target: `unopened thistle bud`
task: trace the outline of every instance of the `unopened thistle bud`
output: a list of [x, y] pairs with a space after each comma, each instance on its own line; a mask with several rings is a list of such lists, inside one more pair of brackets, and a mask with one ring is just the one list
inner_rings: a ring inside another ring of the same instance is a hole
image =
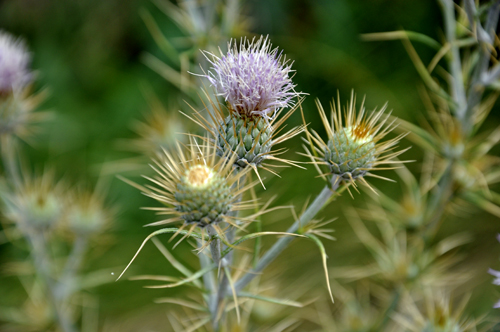
[[160, 187], [150, 187], [144, 191], [149, 196], [168, 206], [154, 209], [161, 214], [173, 215], [173, 218], [155, 223], [157, 225], [180, 221], [186, 224], [203, 228], [208, 225], [216, 225], [222, 221], [231, 223], [232, 216], [231, 212], [239, 209], [241, 193], [248, 187], [244, 187], [243, 179], [246, 172], [234, 173], [232, 166], [234, 159], [216, 158], [215, 147], [207, 146], [202, 147], [192, 142], [187, 157], [179, 144], [177, 154], [173, 155], [165, 151], [163, 156], [155, 162], [154, 170], [158, 173], [158, 176], [150, 180]]
[[307, 154], [314, 164], [327, 166], [328, 171], [324, 173], [320, 171], [321, 176], [332, 175], [337, 176], [338, 181], [349, 183], [359, 180], [368, 185], [364, 176], [375, 176], [370, 172], [380, 169], [379, 165], [402, 163], [398, 161], [391, 160], [406, 151], [406, 149], [388, 154], [386, 152], [391, 151], [405, 134], [388, 141], [381, 141], [385, 135], [395, 128], [393, 120], [389, 125], [385, 125], [390, 115], [384, 116], [385, 106], [377, 112], [373, 111], [370, 115], [366, 115], [363, 103], [358, 115], [355, 106], [356, 101], [353, 93], [351, 99], [343, 113], [339, 99], [336, 106], [333, 102], [331, 121], [329, 121], [321, 104], [317, 101], [319, 112], [327, 133], [328, 138], [326, 142], [312, 129], [308, 136], [312, 143], [313, 154], [308, 149]]
[[97, 193], [87, 192], [80, 192], [75, 194], [71, 201], [68, 209], [66, 215], [67, 224], [70, 230], [79, 235], [88, 235], [100, 231], [106, 226], [111, 216], [111, 212], [105, 208], [103, 200]]
[[32, 179], [27, 179], [20, 188], [16, 188], [16, 193], [6, 194], [4, 198], [6, 207], [5, 212], [7, 218], [16, 223], [23, 228], [27, 227], [40, 230], [47, 229], [55, 225], [59, 221], [63, 211], [64, 205], [61, 193], [61, 183], [55, 184], [51, 173], [47, 173], [40, 177]]
[[236, 43], [229, 43], [227, 54], [223, 54], [219, 57], [206, 52], [212, 67], [206, 76], [215, 88], [217, 94], [224, 98], [229, 114], [225, 113], [221, 105], [217, 103], [211, 103], [213, 111], [209, 120], [202, 117], [197, 113], [196, 118], [197, 122], [210, 132], [217, 142], [219, 156], [228, 156], [237, 155], [234, 165], [238, 168], [245, 168], [249, 166], [254, 169], [261, 167], [266, 159], [273, 159], [291, 164], [295, 163], [275, 157], [276, 153], [272, 151], [273, 146], [293, 137], [303, 131], [303, 127], [294, 128], [280, 136], [276, 136], [284, 122], [293, 112], [294, 108], [279, 118], [280, 113], [286, 108], [295, 105], [295, 98], [300, 94], [293, 90], [295, 86], [291, 80], [291, 64], [278, 53], [278, 48], [272, 49], [267, 38], [262, 37], [256, 41], [242, 40], [238, 48]]

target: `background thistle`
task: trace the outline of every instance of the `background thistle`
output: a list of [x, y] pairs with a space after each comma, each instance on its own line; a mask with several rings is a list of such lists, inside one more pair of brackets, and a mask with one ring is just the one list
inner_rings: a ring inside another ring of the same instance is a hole
[[3, 199], [5, 206], [5, 213], [8, 219], [18, 224], [21, 229], [27, 231], [31, 234], [31, 232], [43, 232], [55, 227], [62, 218], [64, 210], [63, 191], [64, 186], [62, 182], [55, 183], [53, 173], [47, 172], [41, 176], [25, 179], [23, 185], [17, 188], [15, 192], [3, 192]]
[[33, 75], [30, 68], [31, 56], [23, 40], [18, 39], [6, 32], [0, 30], [0, 53], [2, 56], [0, 59], [0, 94], [3, 96], [21, 91], [31, 82]]

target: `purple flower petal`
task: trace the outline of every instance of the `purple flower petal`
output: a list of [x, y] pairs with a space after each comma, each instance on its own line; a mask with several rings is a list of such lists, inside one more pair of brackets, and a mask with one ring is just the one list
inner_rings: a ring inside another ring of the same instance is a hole
[[228, 53], [219, 57], [205, 52], [205, 55], [210, 55], [213, 59], [208, 59], [212, 66], [206, 77], [216, 89], [218, 95], [222, 96], [233, 109], [245, 115], [260, 115], [264, 117], [272, 116], [278, 109], [294, 105], [293, 98], [299, 94], [293, 90], [295, 86], [290, 78], [291, 64], [282, 56], [282, 52], [278, 53], [278, 48], [272, 49], [268, 38], [262, 37], [256, 41], [243, 39], [238, 47], [232, 40], [228, 46]]
[[29, 68], [31, 57], [24, 42], [3, 31], [0, 31], [0, 92], [8, 92], [25, 87], [32, 79], [33, 75]]

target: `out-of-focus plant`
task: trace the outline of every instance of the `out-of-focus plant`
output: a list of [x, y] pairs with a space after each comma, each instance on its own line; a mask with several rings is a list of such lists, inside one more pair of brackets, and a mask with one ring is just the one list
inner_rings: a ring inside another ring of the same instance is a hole
[[144, 10], [140, 13], [147, 27], [158, 46], [167, 59], [167, 63], [150, 54], [145, 54], [143, 58], [145, 63], [191, 99], [191, 103], [199, 103], [197, 83], [195, 79], [190, 73], [201, 73], [200, 65], [206, 68], [207, 60], [199, 50], [207, 50], [212, 53], [217, 52], [218, 48], [223, 46], [231, 37], [244, 35], [248, 27], [248, 20], [242, 15], [241, 0], [211, 0], [205, 1], [179, 0], [177, 5], [165, 0], [154, 0], [153, 3], [180, 29], [181, 35], [173, 37], [166, 37], [149, 12]]
[[81, 274], [80, 270], [91, 241], [106, 228], [112, 218], [114, 211], [106, 206], [102, 188], [89, 192], [73, 189], [65, 182], [55, 180], [55, 171], [46, 170], [32, 177], [30, 169], [20, 167], [21, 140], [28, 141], [33, 138], [33, 125], [47, 116], [45, 112], [35, 111], [42, 99], [43, 93], [33, 94], [31, 85], [35, 76], [30, 67], [31, 56], [23, 42], [4, 32], [0, 32], [0, 134], [0, 145], [4, 172], [2, 180], [1, 196], [3, 203], [3, 215], [6, 221], [4, 234], [15, 243], [23, 237], [25, 241], [18, 246], [27, 250], [29, 258], [24, 263], [10, 263], [9, 273], [19, 277], [27, 293], [27, 298], [23, 306], [19, 307], [14, 306], [0, 309], [0, 319], [6, 322], [6, 328], [15, 331], [50, 331], [55, 330], [67, 332], [78, 331], [82, 295], [77, 296], [85, 285], [96, 284], [109, 281], [109, 276], [105, 278]]

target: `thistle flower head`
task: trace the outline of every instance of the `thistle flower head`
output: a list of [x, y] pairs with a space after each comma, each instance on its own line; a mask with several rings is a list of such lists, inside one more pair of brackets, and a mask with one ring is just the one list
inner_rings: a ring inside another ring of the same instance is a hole
[[158, 175], [150, 180], [158, 187], [148, 186], [144, 193], [168, 207], [154, 208], [160, 214], [166, 214], [172, 216], [172, 218], [151, 224], [157, 225], [180, 221], [184, 223], [202, 228], [208, 225], [216, 225], [222, 221], [231, 223], [233, 211], [238, 210], [241, 204], [241, 193], [248, 188], [243, 185], [245, 172], [234, 173], [231, 160], [223, 158], [217, 158], [214, 146], [200, 146], [193, 140], [186, 154], [184, 149], [179, 144], [175, 155], [165, 151], [159, 159], [155, 160], [155, 166], [152, 166]]
[[208, 60], [212, 65], [211, 71], [205, 76], [215, 88], [218, 95], [222, 96], [228, 104], [229, 108], [249, 118], [256, 115], [266, 117], [272, 116], [278, 109], [288, 107], [294, 104], [293, 100], [298, 94], [292, 89], [296, 86], [291, 81], [291, 65], [277, 48], [272, 49], [272, 46], [268, 39], [263, 36], [257, 40], [242, 39], [239, 46], [232, 40], [228, 45], [228, 52], [219, 57], [205, 51]]
[[31, 57], [23, 40], [17, 39], [10, 34], [0, 30], [0, 94], [8, 94], [14, 90], [21, 89], [27, 85], [31, 80], [33, 75], [29, 68]]
[[64, 207], [61, 183], [54, 183], [52, 173], [46, 173], [41, 176], [31, 179], [26, 179], [22, 186], [18, 187], [14, 193], [8, 194], [4, 197], [6, 207], [5, 211], [6, 217], [17, 224], [22, 228], [45, 229], [52, 227], [60, 220]]
[[307, 149], [307, 154], [311, 159], [312, 163], [318, 166], [325, 165], [329, 171], [323, 172], [318, 168], [321, 176], [336, 175], [338, 181], [354, 184], [354, 180], [359, 180], [368, 186], [364, 176], [376, 176], [371, 172], [380, 169], [380, 165], [404, 163], [403, 162], [391, 160], [407, 150], [386, 153], [395, 149], [396, 145], [405, 134], [388, 141], [381, 141], [387, 134], [395, 128], [394, 119], [389, 125], [385, 124], [391, 115], [384, 115], [386, 105], [380, 110], [369, 115], [365, 115], [364, 100], [358, 113], [355, 106], [356, 99], [353, 93], [350, 101], [343, 113], [339, 99], [332, 104], [332, 113], [329, 121], [321, 104], [317, 101], [319, 112], [327, 133], [326, 143], [317, 132], [311, 129], [308, 135], [312, 152]]

